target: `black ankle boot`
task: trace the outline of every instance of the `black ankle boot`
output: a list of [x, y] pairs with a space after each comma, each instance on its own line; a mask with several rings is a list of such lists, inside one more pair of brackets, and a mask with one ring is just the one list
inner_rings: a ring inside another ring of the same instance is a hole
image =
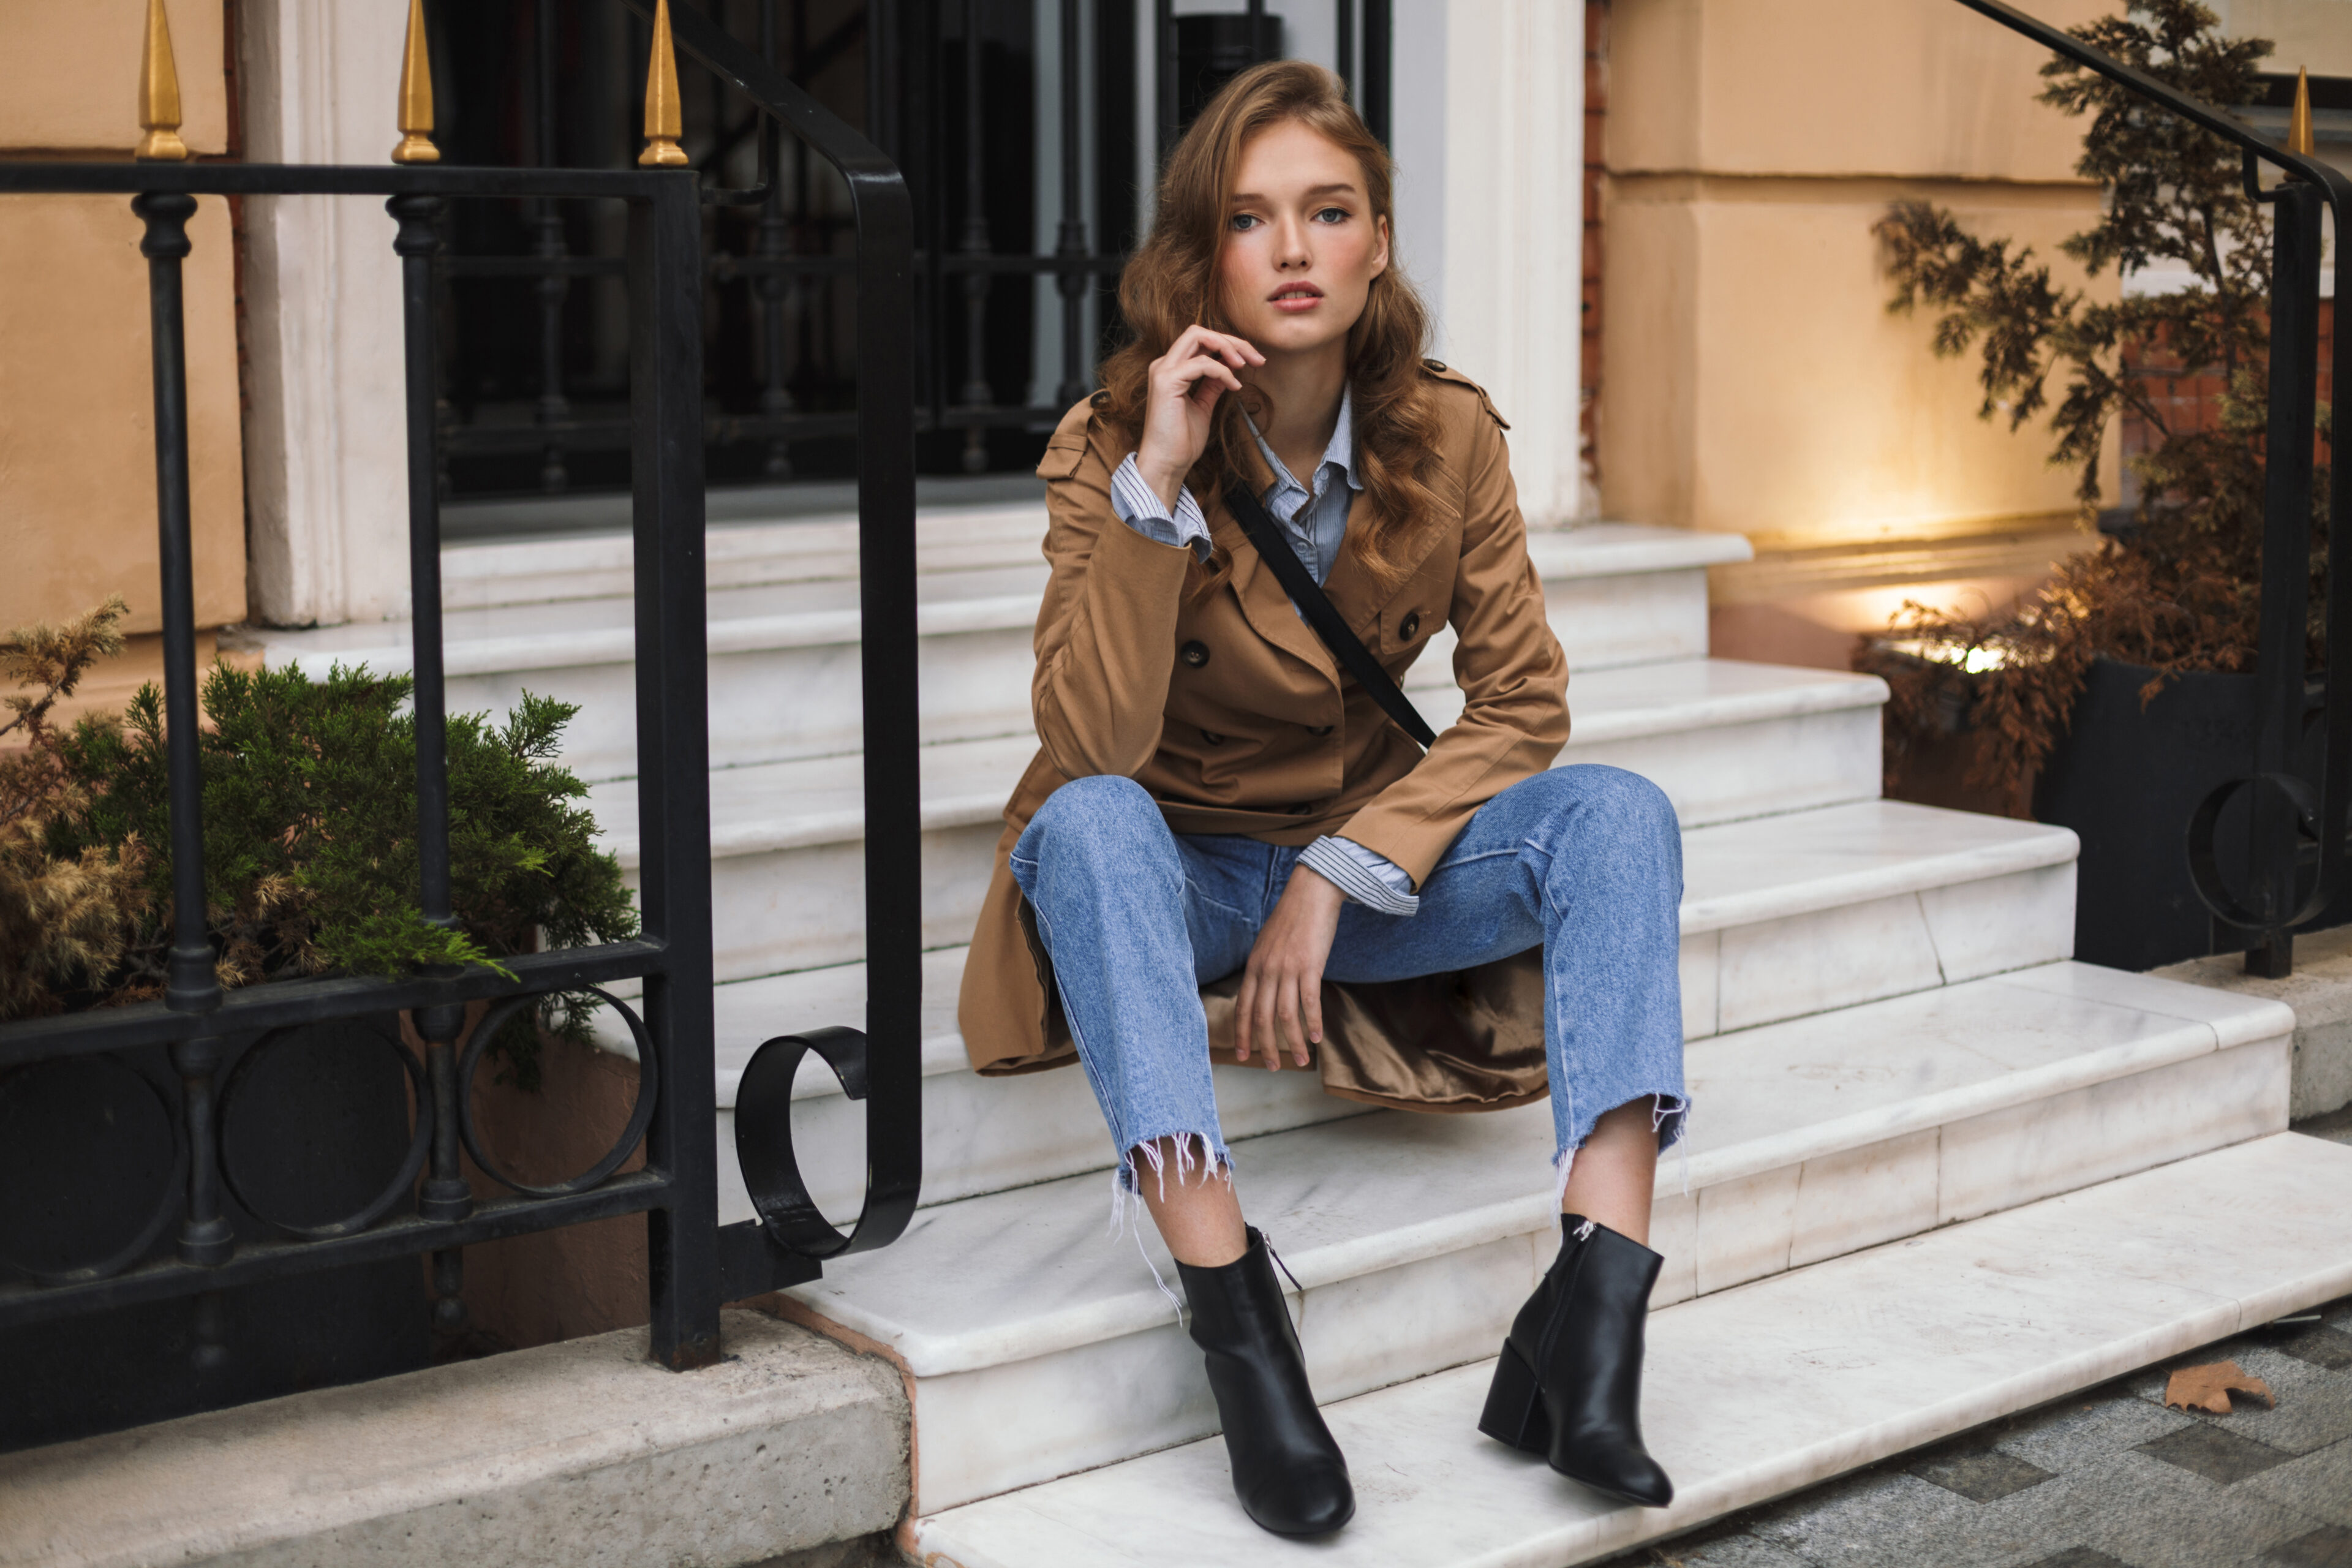
[[1528, 1452], [1543, 1455], [1554, 1470], [1612, 1496], [1647, 1507], [1664, 1508], [1673, 1499], [1673, 1484], [1643, 1446], [1637, 1416], [1649, 1298], [1663, 1262], [1660, 1255], [1599, 1224], [1570, 1214], [1562, 1217], [1563, 1241], [1559, 1255], [1515, 1319], [1505, 1343], [1479, 1426], [1485, 1434]]
[[1318, 1410], [1304, 1367], [1303, 1356], [1261, 1234], [1252, 1227], [1244, 1257], [1230, 1265], [1210, 1268], [1178, 1264], [1191, 1310], [1191, 1336], [1205, 1353], [1208, 1377], [1219, 1409], [1236, 1494], [1248, 1516], [1264, 1529], [1281, 1535], [1311, 1536], [1336, 1531], [1351, 1518], [1354, 1501], [1345, 1459]]

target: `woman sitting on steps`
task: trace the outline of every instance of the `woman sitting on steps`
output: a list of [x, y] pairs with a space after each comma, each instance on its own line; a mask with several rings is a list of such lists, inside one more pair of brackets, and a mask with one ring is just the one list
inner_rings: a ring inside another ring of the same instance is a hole
[[[1050, 582], [1038, 619], [1033, 704], [1042, 747], [1015, 791], [960, 998], [961, 1027], [980, 1071], [1003, 1074], [1082, 1061], [1118, 1151], [1116, 1202], [1142, 1201], [1177, 1262], [1245, 1511], [1269, 1531], [1307, 1536], [1339, 1529], [1354, 1510], [1347, 1465], [1318, 1410], [1264, 1237], [1246, 1224], [1212, 1086], [1212, 1061], [1318, 1069], [1327, 1092], [1377, 1104], [1458, 1112], [1551, 1101], [1561, 1250], [1508, 1330], [1480, 1427], [1581, 1482], [1652, 1507], [1673, 1495], [1637, 1426], [1643, 1320], [1661, 1259], [1646, 1247], [1656, 1154], [1680, 1136], [1685, 1111], [1677, 964], [1680, 843], [1674, 810], [1654, 784], [1607, 766], [1549, 767], [1567, 738], [1566, 668], [1526, 546], [1499, 417], [1468, 380], [1423, 357], [1427, 313], [1391, 259], [1391, 164], [1327, 70], [1288, 60], [1255, 67], [1230, 83], [1176, 146], [1160, 187], [1153, 230], [1124, 273], [1120, 300], [1136, 339], [1104, 365], [1105, 390], [1063, 419], [1037, 471], [1048, 481]], [[1443, 624], [1454, 627], [1462, 715], [1423, 751], [1315, 631], [1248, 533], [1288, 549], [1391, 681]]]

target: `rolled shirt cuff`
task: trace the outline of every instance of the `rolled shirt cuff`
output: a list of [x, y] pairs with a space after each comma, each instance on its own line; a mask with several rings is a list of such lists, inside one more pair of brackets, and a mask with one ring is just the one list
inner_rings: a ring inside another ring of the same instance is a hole
[[1370, 849], [1344, 837], [1326, 836], [1314, 840], [1301, 853], [1299, 861], [1337, 886], [1348, 899], [1382, 914], [1410, 917], [1417, 912], [1420, 899], [1413, 893], [1412, 878], [1401, 868]]
[[1203, 512], [1187, 487], [1181, 489], [1173, 518], [1150, 485], [1141, 479], [1135, 454], [1129, 453], [1112, 474], [1111, 494], [1115, 513], [1132, 529], [1161, 543], [1192, 548], [1198, 559], [1206, 561], [1213, 547]]

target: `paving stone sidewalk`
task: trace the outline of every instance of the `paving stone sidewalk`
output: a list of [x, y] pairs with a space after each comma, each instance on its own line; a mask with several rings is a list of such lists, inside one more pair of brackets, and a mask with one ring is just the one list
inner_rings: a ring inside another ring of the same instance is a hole
[[[2263, 1328], [1681, 1537], [1611, 1560], [1614, 1568], [2352, 1568], [2352, 1297], [2322, 1308], [2318, 1324]], [[2164, 1384], [2174, 1368], [2225, 1360], [2264, 1380], [2279, 1398], [2275, 1410], [2241, 1396], [2227, 1417], [2166, 1409]], [[2352, 1143], [2352, 1110], [2299, 1123], [2294, 1130]]]

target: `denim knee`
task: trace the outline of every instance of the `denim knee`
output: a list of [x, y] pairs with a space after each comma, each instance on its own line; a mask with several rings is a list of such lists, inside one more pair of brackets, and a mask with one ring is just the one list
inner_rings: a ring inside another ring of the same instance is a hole
[[1585, 832], [1618, 843], [1679, 842], [1679, 819], [1671, 800], [1658, 785], [1643, 775], [1605, 764], [1576, 764], [1537, 774], [1519, 787], [1536, 789], [1545, 797], [1547, 826], [1564, 827], [1572, 820]]
[[1087, 866], [1118, 866], [1126, 875], [1139, 867], [1163, 868], [1181, 879], [1173, 837], [1150, 794], [1132, 779], [1119, 775], [1091, 775], [1063, 784], [1042, 804], [1011, 851], [1015, 879], [1034, 897], [1036, 873], [1045, 858], [1069, 855]]

